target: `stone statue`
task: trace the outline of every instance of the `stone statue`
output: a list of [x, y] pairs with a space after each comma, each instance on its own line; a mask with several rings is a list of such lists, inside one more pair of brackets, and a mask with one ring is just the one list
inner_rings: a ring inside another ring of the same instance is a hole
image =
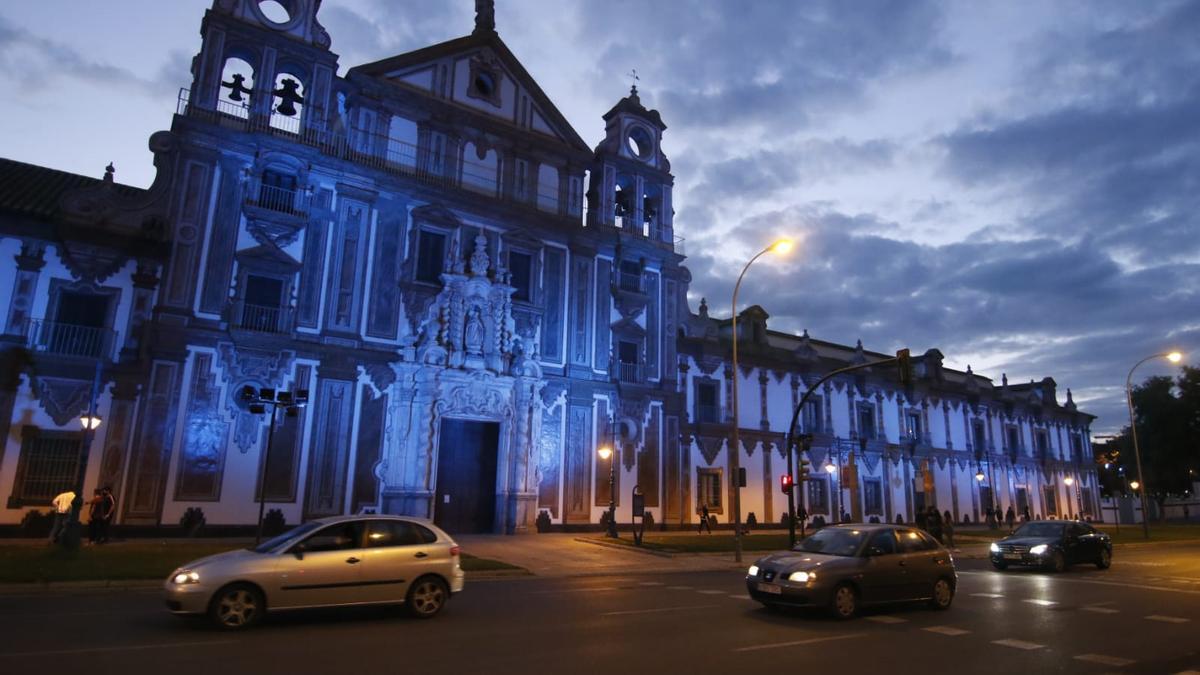
[[479, 315], [478, 307], [470, 310], [465, 330], [465, 345], [468, 353], [474, 355], [478, 355], [482, 353], [482, 349], [484, 338], [484, 327]]

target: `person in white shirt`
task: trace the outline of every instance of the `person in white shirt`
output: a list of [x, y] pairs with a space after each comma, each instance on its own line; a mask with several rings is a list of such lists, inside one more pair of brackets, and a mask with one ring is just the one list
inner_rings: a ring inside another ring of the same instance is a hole
[[52, 545], [58, 543], [60, 537], [65, 530], [70, 519], [72, 504], [76, 497], [76, 493], [72, 490], [68, 489], [58, 495], [52, 500], [51, 504], [54, 510], [54, 523], [50, 534], [49, 541]]

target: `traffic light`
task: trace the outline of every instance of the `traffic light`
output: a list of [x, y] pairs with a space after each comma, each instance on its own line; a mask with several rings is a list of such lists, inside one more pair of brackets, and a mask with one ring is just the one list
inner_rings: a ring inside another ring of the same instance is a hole
[[810, 463], [808, 460], [801, 458], [799, 461], [799, 468], [798, 475], [800, 481], [805, 481], [809, 479]]
[[913, 378], [911, 357], [909, 348], [897, 350], [896, 355], [897, 364], [899, 375], [899, 380], [902, 386], [907, 388], [913, 386]]
[[781, 491], [785, 494], [789, 493], [792, 489], [794, 485], [792, 476], [788, 474], [783, 474], [780, 478]]

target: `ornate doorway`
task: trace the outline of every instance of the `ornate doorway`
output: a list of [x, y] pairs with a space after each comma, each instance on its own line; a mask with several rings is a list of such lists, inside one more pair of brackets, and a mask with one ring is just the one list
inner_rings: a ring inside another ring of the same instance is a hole
[[437, 486], [433, 511], [435, 524], [452, 534], [471, 533], [491, 533], [494, 529], [496, 497], [497, 463], [500, 423], [450, 419], [444, 419], [441, 423], [437, 475]]

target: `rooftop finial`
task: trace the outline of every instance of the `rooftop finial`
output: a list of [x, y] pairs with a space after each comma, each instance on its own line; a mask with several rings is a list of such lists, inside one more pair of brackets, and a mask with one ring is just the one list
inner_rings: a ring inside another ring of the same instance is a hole
[[474, 33], [491, 33], [495, 32], [495, 13], [494, 0], [476, 0], [475, 4], [476, 8], [475, 28]]
[[111, 161], [105, 168], [105, 173], [103, 178], [104, 182], [110, 183], [114, 181], [115, 167]]
[[630, 95], [636, 97], [637, 95], [637, 83], [640, 79], [637, 72], [636, 68], [630, 71], [627, 75], [631, 78], [631, 88]]

